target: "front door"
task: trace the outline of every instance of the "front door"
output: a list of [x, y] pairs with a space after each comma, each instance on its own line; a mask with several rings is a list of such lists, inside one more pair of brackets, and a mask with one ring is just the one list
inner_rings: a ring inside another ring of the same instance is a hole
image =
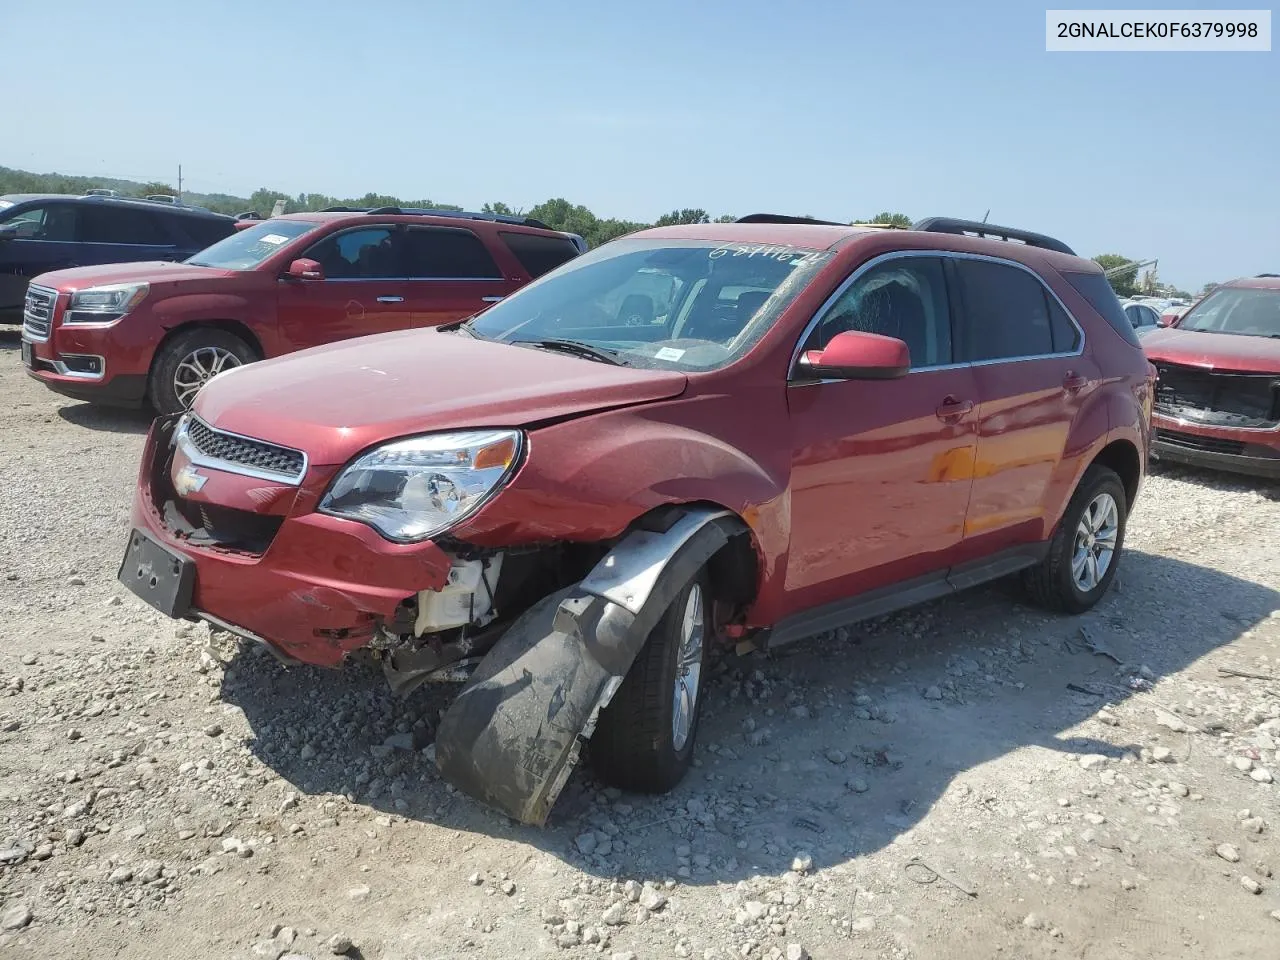
[[406, 294], [414, 327], [436, 326], [469, 317], [503, 298], [519, 286], [514, 279], [507, 279], [482, 240], [471, 230], [464, 228], [429, 226], [410, 226], [405, 231], [405, 256]]
[[966, 520], [965, 558], [976, 558], [1019, 544], [1043, 540], [1048, 533], [1046, 525], [1064, 496], [1069, 496], [1074, 452], [1068, 447], [1070, 429], [1087, 397], [1098, 383], [1099, 370], [1082, 351], [1082, 333], [1053, 293], [1030, 270], [1012, 263], [958, 257], [952, 262], [963, 308], [958, 322], [957, 357], [971, 363], [977, 380], [979, 426], [973, 488]]
[[0, 224], [0, 321], [19, 322], [29, 280], [43, 273], [78, 265], [78, 258], [81, 251], [76, 242], [76, 208], [74, 204], [56, 201], [11, 212]]
[[911, 354], [912, 372], [897, 380], [794, 382], [787, 389], [792, 432], [791, 545], [786, 574], [787, 606], [792, 613], [922, 575], [944, 573], [961, 541], [976, 442], [976, 390], [972, 368], [952, 365], [952, 330], [945, 273], [941, 259], [933, 256], [892, 256], [864, 269], [820, 314], [802, 349], [821, 349], [838, 331], [857, 330], [897, 337], [907, 342]]
[[279, 284], [278, 330], [288, 349], [295, 350], [349, 338], [410, 328], [411, 318], [408, 283], [403, 277], [403, 234], [393, 223], [360, 227], [326, 236], [300, 256], [319, 262], [324, 272], [324, 280], [282, 279]]

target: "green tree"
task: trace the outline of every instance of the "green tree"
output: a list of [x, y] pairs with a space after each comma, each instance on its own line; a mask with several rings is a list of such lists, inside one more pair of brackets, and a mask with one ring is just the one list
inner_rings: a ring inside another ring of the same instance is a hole
[[1215, 282], [1208, 282], [1203, 285], [1200, 292], [1200, 296], [1205, 296], [1211, 292], [1219, 286], [1219, 284]]
[[715, 218], [714, 222], [719, 223], [732, 223], [737, 219], [735, 215], [731, 214], [724, 214]]
[[1138, 267], [1133, 259], [1117, 254], [1102, 254], [1092, 257], [1094, 261], [1108, 271], [1132, 263], [1136, 264], [1130, 269], [1121, 271], [1108, 277], [1109, 282], [1117, 296], [1123, 298], [1131, 297], [1138, 293], [1137, 280]]
[[909, 228], [913, 222], [910, 217], [902, 213], [895, 213], [886, 211], [877, 214], [868, 220], [856, 221], [855, 222], [878, 224], [885, 224], [903, 228]]
[[481, 212], [491, 214], [503, 216], [521, 216], [519, 212], [514, 210], [508, 205], [502, 202], [496, 202], [494, 203], [486, 203], [481, 207]]
[[659, 217], [654, 223], [655, 227], [690, 224], [704, 224], [710, 222], [707, 212], [702, 209], [685, 208], [676, 210]]

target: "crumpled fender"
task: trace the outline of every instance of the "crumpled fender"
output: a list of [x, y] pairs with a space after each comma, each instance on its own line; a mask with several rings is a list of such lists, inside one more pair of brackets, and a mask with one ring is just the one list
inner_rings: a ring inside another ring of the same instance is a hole
[[442, 719], [436, 736], [436, 762], [444, 778], [472, 797], [524, 823], [542, 826], [593, 731], [600, 710], [609, 702], [648, 637], [677, 593], [732, 536], [746, 528], [730, 511], [698, 507], [659, 513], [624, 537], [581, 583], [543, 598], [516, 620], [485, 658]]

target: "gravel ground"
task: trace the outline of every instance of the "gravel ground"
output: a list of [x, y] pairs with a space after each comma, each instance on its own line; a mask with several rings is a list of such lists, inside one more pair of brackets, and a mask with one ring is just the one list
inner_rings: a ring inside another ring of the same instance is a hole
[[668, 797], [622, 795], [576, 773], [544, 831], [517, 826], [456, 794], [435, 775], [431, 730], [451, 691], [436, 687], [396, 701], [373, 670], [290, 669], [221, 633], [160, 618], [115, 583], [146, 417], [62, 401], [20, 373], [16, 331], [0, 330], [0, 956], [10, 957], [413, 958], [542, 956], [628, 958], [1274, 957], [1280, 954], [1280, 784], [1280, 672], [1280, 487], [1167, 469], [1146, 484], [1115, 590], [1086, 618], [1052, 618], [1024, 605], [1001, 585], [795, 645], [774, 656], [726, 657], [710, 679], [696, 770]]

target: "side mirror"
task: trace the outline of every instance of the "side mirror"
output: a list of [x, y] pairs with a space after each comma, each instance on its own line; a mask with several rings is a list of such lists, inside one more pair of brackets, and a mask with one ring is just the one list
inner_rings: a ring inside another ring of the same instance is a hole
[[1172, 326], [1176, 318], [1171, 314], [1161, 314], [1157, 320], [1157, 325], [1160, 327], [1168, 327]]
[[288, 277], [298, 280], [325, 280], [324, 270], [321, 264], [314, 260], [306, 258], [300, 258], [291, 262], [287, 272]]
[[896, 379], [906, 375], [910, 368], [910, 357], [908, 345], [902, 340], [876, 334], [854, 331], [845, 331], [834, 336], [823, 350], [805, 351], [799, 359], [796, 372], [803, 378], [830, 379]]

